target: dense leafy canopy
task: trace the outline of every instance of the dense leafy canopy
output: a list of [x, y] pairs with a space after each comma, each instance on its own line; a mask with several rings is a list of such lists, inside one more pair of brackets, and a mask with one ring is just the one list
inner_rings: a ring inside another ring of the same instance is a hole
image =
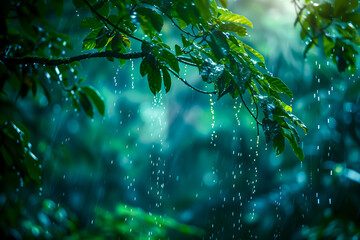
[[[215, 1], [180, 1], [171, 3], [167, 1], [115, 1], [73, 0], [76, 8], [89, 11], [92, 15], [81, 22], [80, 27], [90, 29], [83, 42], [83, 50], [96, 50], [105, 54], [109, 60], [119, 59], [121, 65], [128, 59], [141, 57], [140, 74], [147, 77], [150, 90], [155, 95], [160, 92], [163, 84], [167, 93], [171, 87], [171, 75], [175, 76], [197, 91], [209, 94], [215, 94], [220, 98], [226, 94], [235, 99], [240, 98], [257, 123], [258, 128], [262, 126], [268, 143], [276, 138], [273, 144], [277, 154], [281, 154], [285, 137], [297, 156], [302, 161], [303, 155], [298, 134], [293, 126], [302, 126], [306, 132], [306, 127], [295, 115], [291, 114], [292, 109], [283, 100], [281, 94], [293, 98], [292, 93], [283, 81], [268, 74], [262, 55], [240, 40], [247, 35], [247, 27], [252, 27], [252, 23], [245, 17], [231, 12], [217, 5]], [[50, 31], [37, 25], [37, 19], [30, 15], [34, 4], [22, 3], [17, 11], [25, 11], [24, 16], [8, 24], [7, 37], [3, 39], [5, 43], [2, 68], [7, 79], [15, 73], [27, 74], [26, 80], [16, 79], [20, 86], [19, 95], [25, 97], [30, 88], [35, 95], [38, 85], [48, 92], [37, 76], [44, 71], [46, 77], [59, 82], [72, 101], [75, 109], [83, 108], [86, 114], [93, 118], [93, 104], [102, 116], [104, 112], [104, 104], [99, 93], [90, 86], [81, 86], [82, 79], [69, 86], [69, 78], [77, 79], [76, 65], [81, 58], [59, 59], [64, 48], [72, 49], [68, 36]], [[194, 87], [181, 77], [179, 64], [186, 64], [198, 68], [202, 80], [214, 86], [214, 92], [207, 92]], [[161, 35], [163, 24], [168, 19], [178, 28], [183, 45], [170, 46], [162, 40]], [[46, 12], [46, 6], [37, 1], [35, 15], [40, 20]], [[141, 52], [136, 56], [130, 49], [134, 42], [141, 42]], [[245, 98], [248, 94], [257, 111], [252, 112], [248, 107]], [[11, 26], [18, 21], [22, 28], [20, 32]], [[50, 53], [55, 59], [45, 59]], [[11, 8], [7, 7], [8, 11], [6, 15], [10, 14]], [[87, 54], [86, 58], [96, 57]], [[142, 29], [143, 38], [138, 28]]]

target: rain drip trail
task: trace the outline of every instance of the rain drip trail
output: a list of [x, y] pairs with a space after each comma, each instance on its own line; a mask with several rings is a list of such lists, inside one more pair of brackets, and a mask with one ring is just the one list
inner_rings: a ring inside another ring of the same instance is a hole
[[[248, 204], [248, 212], [249, 222], [252, 223], [258, 221], [259, 216], [256, 212], [256, 207], [257, 207], [255, 199], [256, 195], [256, 187], [258, 180], [258, 170], [256, 161], [258, 157], [259, 140], [259, 136], [257, 136], [255, 142], [253, 138], [250, 138], [249, 143], [249, 154], [248, 156], [251, 161], [251, 165], [248, 168], [248, 174], [246, 175], [250, 176], [246, 181], [250, 189], [250, 195], [247, 200]], [[250, 229], [248, 231], [250, 239], [257, 239], [257, 235]], [[253, 120], [250, 124], [254, 124]]]
[[[167, 125], [166, 118], [166, 109], [162, 100], [162, 93], [159, 93], [154, 99], [152, 103], [151, 110], [152, 113], [150, 117], [151, 119], [151, 127], [152, 131], [150, 135], [151, 135], [153, 142], [152, 147], [153, 151], [149, 154], [149, 158], [151, 167], [151, 177], [148, 191], [147, 192], [149, 196], [153, 199], [154, 204], [150, 203], [149, 206], [149, 210], [153, 209], [156, 213], [163, 213], [164, 206], [163, 206], [166, 201], [164, 198], [165, 178], [166, 164], [165, 157], [161, 156], [165, 147], [164, 139], [166, 138], [166, 129]], [[158, 226], [161, 227], [161, 225]]]
[[[241, 189], [241, 185], [239, 181], [243, 176], [243, 170], [242, 168], [243, 164], [240, 160], [243, 154], [240, 147], [242, 142], [242, 138], [237, 136], [239, 134], [234, 128], [233, 130], [232, 145], [233, 149], [232, 153], [234, 160], [234, 168], [231, 172], [232, 194], [231, 199], [233, 206], [231, 214], [232, 222], [232, 239], [238, 239], [240, 238], [239, 234], [243, 227], [243, 194]], [[236, 119], [239, 125], [240, 125], [238, 117]], [[237, 113], [240, 111], [238, 109]]]
[[212, 129], [211, 138], [210, 144], [214, 146], [215, 147], [216, 147], [216, 143], [214, 142], [214, 138], [217, 138], [217, 135], [214, 133], [216, 133], [214, 128], [215, 126], [215, 120], [214, 103], [213, 97], [210, 93], [210, 103], [211, 117], [212, 121], [211, 126]]
[[[281, 206], [282, 197], [283, 197], [282, 191], [282, 187], [281, 185], [279, 187], [279, 191], [278, 196], [274, 199], [274, 203], [276, 216], [276, 222], [275, 226], [274, 239], [280, 239], [281, 235], [281, 217], [279, 209]], [[283, 178], [281, 169], [279, 167], [278, 174], [279, 182], [281, 183]]]

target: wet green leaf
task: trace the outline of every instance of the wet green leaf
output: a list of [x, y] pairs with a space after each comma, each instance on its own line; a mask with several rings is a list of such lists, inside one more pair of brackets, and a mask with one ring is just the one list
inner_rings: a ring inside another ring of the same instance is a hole
[[142, 61], [140, 65], [140, 73], [142, 77], [143, 77], [151, 71], [151, 67], [149, 63], [149, 58], [147, 57], [145, 57]]
[[335, 16], [339, 17], [339, 18], [346, 12], [350, 12], [356, 10], [359, 6], [359, 1], [357, 0], [334, 0], [334, 10]]
[[175, 47], [175, 51], [177, 56], [184, 54], [183, 53], [180, 46], [176, 44]]
[[161, 54], [163, 58], [166, 62], [175, 72], [179, 73], [180, 70], [178, 61], [175, 56], [175, 55], [170, 52], [166, 50], [162, 50], [164, 51], [161, 51]]
[[27, 173], [28, 173], [30, 178], [35, 182], [40, 185], [41, 183], [40, 176], [41, 178], [41, 169], [39, 166], [39, 162], [33, 153], [29, 150], [27, 150], [25, 154], [24, 162], [26, 169]]
[[140, 21], [140, 25], [145, 34], [152, 36], [155, 30], [158, 32], [160, 32], [162, 28], [163, 24], [163, 19], [161, 15], [155, 11], [149, 8], [145, 7], [140, 7], [136, 9]]
[[275, 151], [276, 155], [280, 155], [284, 150], [285, 146], [285, 138], [282, 134], [278, 134], [274, 137], [273, 142], [273, 147]]
[[222, 32], [218, 30], [215, 30], [210, 33], [210, 41], [208, 42], [215, 57], [216, 58], [219, 60], [225, 57], [228, 53], [230, 48], [228, 43], [226, 35]]
[[99, 20], [99, 19], [91, 17], [87, 18], [86, 18], [81, 21], [80, 26], [82, 28], [88, 28], [93, 30], [99, 28], [103, 27], [104, 25], [104, 23]]
[[292, 146], [293, 151], [297, 157], [298, 159], [302, 161], [304, 158], [304, 154], [302, 148], [299, 146], [297, 141], [293, 133], [289, 134], [288, 133], [284, 133], [284, 135], [287, 139], [290, 144], [291, 148]]
[[93, 118], [94, 115], [93, 108], [89, 99], [85, 93], [83, 91], [79, 90], [78, 93], [79, 93], [79, 97], [80, 103], [85, 112], [89, 117]]
[[161, 82], [162, 84], [160, 70], [159, 68], [153, 68], [153, 66], [148, 74], [148, 81], [149, 87], [152, 93], [155, 95], [159, 92], [160, 92], [161, 88]]
[[208, 83], [212, 83], [216, 81], [216, 79], [220, 77], [222, 74], [225, 68], [223, 65], [219, 64], [217, 64], [209, 58], [207, 59], [205, 59], [205, 60], [201, 66], [199, 68], [200, 75], [204, 81]]
[[256, 56], [261, 62], [265, 63], [265, 59], [264, 58], [261, 54], [251, 47], [243, 43], [242, 45], [246, 48], [244, 49], [246, 49]]
[[94, 30], [87, 35], [83, 41], [83, 45], [82, 50], [90, 50], [95, 48], [96, 46], [96, 40], [99, 33], [101, 29], [98, 29]]
[[287, 95], [291, 98], [293, 97], [293, 95], [289, 88], [287, 87], [285, 83], [280, 80], [279, 78], [271, 77], [270, 75], [264, 74], [265, 79], [267, 80], [270, 86], [270, 88], [279, 93], [283, 93]]
[[170, 91], [169, 90], [171, 89], [171, 78], [169, 73], [166, 68], [163, 67], [162, 70], [163, 81], [164, 83], [166, 93]]
[[250, 27], [252, 28], [253, 26], [252, 22], [250, 20], [243, 16], [236, 14], [232, 13], [228, 10], [223, 9], [219, 8], [218, 7], [218, 11], [221, 15], [217, 18], [222, 21], [226, 21], [235, 23], [239, 23]]
[[90, 99], [95, 106], [99, 113], [103, 116], [104, 116], [105, 112], [105, 104], [103, 99], [99, 92], [91, 86], [84, 86], [80, 88]]
[[264, 118], [262, 122], [262, 126], [265, 134], [266, 140], [267, 144], [268, 143], [274, 139], [279, 133], [280, 135], [280, 129], [281, 129], [278, 122], [272, 120], [268, 118]]
[[237, 34], [241, 37], [245, 37], [247, 34], [247, 32], [246, 28], [238, 24], [231, 22], [228, 22], [221, 24], [218, 29], [221, 31], [229, 31], [233, 32]]

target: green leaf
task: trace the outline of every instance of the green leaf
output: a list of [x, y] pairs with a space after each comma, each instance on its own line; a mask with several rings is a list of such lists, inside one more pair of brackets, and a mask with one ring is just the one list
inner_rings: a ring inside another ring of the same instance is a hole
[[201, 19], [205, 20], [203, 21], [207, 21], [211, 18], [210, 5], [209, 0], [197, 0], [193, 2], [195, 3], [195, 4], [200, 13]]
[[192, 45], [192, 44], [182, 33], [181, 35], [182, 42], [183, 44], [184, 49], [185, 48]]
[[88, 28], [93, 30], [99, 28], [103, 27], [104, 25], [105, 24], [98, 19], [96, 18], [92, 18], [88, 17], [90, 18], [86, 18], [81, 21], [80, 26], [82, 28]]
[[58, 17], [61, 17], [63, 12], [64, 6], [64, 1], [62, 0], [51, 0], [51, 3]]
[[226, 35], [222, 32], [218, 30], [214, 30], [209, 34], [210, 36], [210, 40], [212, 41], [208, 41], [209, 44], [216, 59], [220, 60], [221, 59], [227, 56], [228, 53], [230, 48], [228, 44]]
[[262, 126], [265, 134], [266, 140], [267, 144], [268, 143], [274, 139], [279, 133], [280, 135], [280, 128], [281, 130], [279, 123], [268, 118], [264, 118], [262, 122]]
[[78, 93], [79, 93], [79, 97], [80, 103], [85, 112], [89, 117], [93, 118], [94, 113], [93, 112], [93, 108], [89, 99], [85, 93], [83, 91], [79, 90]]
[[175, 47], [175, 51], [177, 56], [184, 54], [183, 53], [180, 46], [176, 44]]
[[261, 62], [265, 63], [265, 60], [263, 56], [258, 52], [251, 47], [243, 43], [242, 44], [245, 48], [246, 49], [256, 56]]
[[161, 70], [162, 70], [162, 72], [163, 80], [166, 92], [166, 93], [170, 91], [169, 90], [171, 89], [171, 79], [170, 75], [167, 70], [167, 69], [163, 67]]
[[77, 10], [78, 9], [83, 8], [87, 5], [86, 4], [84, 0], [72, 0], [73, 3]]
[[112, 50], [125, 50], [124, 42], [123, 41], [121, 35], [118, 33], [117, 32], [113, 38], [112, 37], [111, 44], [108, 45], [111, 45]]
[[227, 0], [220, 0], [221, 5], [225, 8], [227, 8]]
[[161, 82], [162, 84], [160, 70], [159, 68], [151, 68], [151, 70], [148, 74], [148, 81], [149, 87], [151, 91], [155, 96], [156, 94], [156, 93], [160, 92], [161, 88]]
[[95, 48], [99, 51], [100, 51], [106, 46], [110, 39], [108, 37], [107, 31], [105, 27], [102, 27], [96, 38], [96, 44]]
[[288, 114], [288, 115], [291, 119], [291, 120], [296, 126], [300, 126], [304, 131], [306, 135], [308, 131], [308, 130], [306, 126], [298, 117], [293, 114]]
[[[303, 56], [305, 59], [307, 56], [308, 51], [315, 45], [314, 42], [310, 40], [307, 44], [306, 42], [306, 46], [303, 54]], [[324, 48], [325, 50], [325, 45]]]
[[90, 50], [95, 48], [96, 46], [96, 39], [101, 29], [97, 29], [95, 30], [94, 30], [87, 35], [83, 41], [83, 45], [82, 50]]
[[332, 20], [333, 16], [333, 8], [331, 4], [332, 3], [326, 2], [313, 7], [315, 8], [314, 9], [318, 11], [319, 15], [320, 16], [326, 19], [331, 20]]
[[105, 110], [105, 104], [103, 99], [99, 92], [91, 86], [84, 86], [80, 88], [91, 100], [92, 102], [95, 106], [99, 113], [103, 116], [104, 116]]
[[140, 65], [140, 73], [142, 77], [143, 77], [151, 71], [151, 67], [149, 63], [149, 58], [147, 57], [145, 57], [142, 61]]
[[145, 34], [152, 36], [155, 30], [160, 33], [163, 25], [163, 19], [161, 15], [155, 11], [149, 8], [145, 7], [140, 7], [136, 9], [140, 21], [140, 25]]
[[27, 172], [30, 178], [31, 179], [37, 183], [39, 186], [41, 183], [40, 179], [41, 175], [41, 169], [39, 166], [39, 162], [34, 154], [29, 150], [27, 150], [25, 154], [24, 162], [26, 169]]
[[243, 16], [236, 14], [232, 13], [228, 10], [222, 9], [223, 8], [218, 8], [218, 11], [221, 15], [217, 18], [222, 21], [226, 21], [235, 23], [239, 23], [250, 27], [252, 28], [253, 26], [252, 22], [250, 20]]
[[14, 163], [13, 164], [13, 159], [12, 157], [5, 147], [5, 145], [1, 145], [0, 148], [1, 157], [2, 157], [5, 162], [7, 167], [11, 167]]
[[292, 134], [294, 133], [289, 134], [285, 133], [284, 134], [293, 150], [298, 159], [302, 161], [304, 158], [304, 154], [302, 148], [298, 145], [297, 140], [296, 140], [294, 135]]
[[175, 72], [179, 73], [180, 70], [178, 61], [175, 56], [175, 55], [170, 52], [166, 50], [163, 50], [162, 52], [161, 50], [162, 56], [166, 62]]
[[[342, 20], [345, 22], [351, 22], [358, 30], [360, 27], [360, 13], [356, 12], [350, 12], [352, 13], [347, 13], [343, 15], [342, 16]], [[354, 35], [356, 35], [356, 29], [354, 32]], [[348, 25], [347, 28], [349, 27]], [[357, 36], [359, 36], [358, 34]], [[352, 38], [352, 35], [351, 36]]]
[[221, 24], [218, 29], [221, 31], [229, 31], [233, 32], [237, 34], [241, 37], [245, 37], [247, 35], [247, 31], [246, 28], [238, 24], [231, 22], [226, 22], [222, 24]]
[[108, 1], [100, 1], [94, 5], [93, 6], [93, 7], [101, 16], [106, 17], [109, 15], [109, 10], [110, 10], [109, 8], [110, 6]]
[[337, 17], [341, 18], [342, 15], [346, 12], [350, 12], [356, 10], [359, 6], [359, 1], [357, 0], [334, 0], [334, 12]]
[[271, 77], [270, 75], [264, 74], [265, 79], [267, 80], [270, 86], [270, 88], [279, 93], [283, 93], [287, 95], [291, 98], [293, 97], [293, 95], [289, 88], [287, 87], [285, 83], [280, 80], [279, 78]]
[[212, 83], [216, 81], [222, 74], [225, 68], [224, 65], [218, 64], [217, 64], [209, 58], [207, 58], [202, 64], [199, 68], [200, 75], [204, 81], [208, 83]]
[[278, 134], [274, 137], [273, 142], [273, 147], [275, 151], [276, 155], [280, 155], [284, 150], [285, 146], [285, 139], [283, 135], [282, 134]]

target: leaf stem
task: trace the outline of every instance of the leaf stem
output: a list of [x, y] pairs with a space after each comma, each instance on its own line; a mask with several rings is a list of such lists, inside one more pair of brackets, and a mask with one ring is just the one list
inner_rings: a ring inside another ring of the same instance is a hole
[[216, 94], [216, 91], [214, 91], [210, 92], [199, 89], [193, 86], [184, 79], [179, 76], [175, 71], [170, 68], [166, 66], [165, 67], [166, 69], [172, 73], [180, 80], [192, 89], [200, 93], [207, 94]]

